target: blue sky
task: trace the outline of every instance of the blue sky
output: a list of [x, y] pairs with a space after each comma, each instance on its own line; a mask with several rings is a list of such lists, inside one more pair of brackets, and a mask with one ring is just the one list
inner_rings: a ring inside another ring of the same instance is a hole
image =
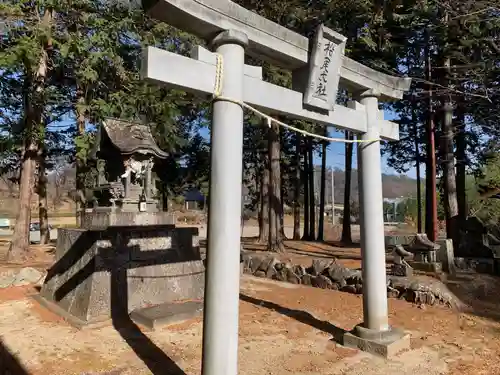
[[[327, 167], [333, 167], [336, 169], [345, 170], [345, 144], [342, 142], [331, 142], [328, 148], [327, 155]], [[387, 174], [398, 174], [396, 171], [388, 166], [386, 158], [383, 158], [382, 163], [382, 173]], [[332, 128], [329, 129], [329, 138], [337, 138], [344, 139], [344, 133], [336, 131]], [[353, 168], [357, 169], [357, 161], [356, 146], [354, 146], [353, 161]], [[416, 178], [416, 171], [413, 167], [406, 175], [412, 178]], [[317, 165], [321, 165], [321, 158], [317, 153], [314, 158], [314, 163]], [[202, 136], [208, 138], [209, 134], [208, 129], [203, 129], [201, 132]], [[391, 113], [385, 112], [385, 119], [394, 119], [394, 117]], [[423, 169], [421, 165], [421, 170], [423, 173]]]
[[[333, 167], [336, 169], [344, 170], [345, 164], [345, 146], [343, 142], [331, 142], [328, 148], [327, 157], [327, 167]], [[62, 121], [49, 127], [54, 130], [58, 129], [62, 129], [67, 127], [74, 123], [72, 116], [68, 116]], [[385, 174], [397, 174], [396, 171], [387, 166], [387, 161], [383, 157], [382, 164], [382, 172]], [[336, 131], [332, 128], [330, 128], [329, 137], [344, 139], [344, 133]], [[355, 145], [353, 156], [353, 168], [356, 169], [357, 164], [356, 147]], [[412, 178], [416, 178], [416, 171], [414, 167], [406, 174]], [[321, 158], [317, 153], [314, 158], [314, 162], [317, 166], [321, 164]], [[201, 130], [201, 135], [208, 139], [209, 133], [207, 128]], [[394, 115], [385, 111], [385, 119], [393, 119]], [[423, 167], [421, 165], [422, 172], [424, 172]]]

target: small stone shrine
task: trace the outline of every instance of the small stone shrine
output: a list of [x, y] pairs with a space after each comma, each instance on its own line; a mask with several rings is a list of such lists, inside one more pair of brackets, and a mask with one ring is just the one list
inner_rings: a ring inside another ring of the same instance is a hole
[[58, 230], [55, 264], [50, 268], [40, 293], [36, 298], [42, 304], [62, 316], [75, 326], [80, 327], [112, 319], [115, 328], [120, 321], [132, 319], [152, 329], [157, 325], [185, 318], [201, 312], [204, 289], [204, 266], [197, 241], [198, 228], [178, 228], [167, 212], [159, 212], [152, 172], [155, 158], [163, 158], [167, 156], [156, 144], [148, 126], [119, 120], [106, 120], [99, 131], [95, 148], [92, 153], [96, 173], [87, 179], [87, 207], [82, 215], [80, 228], [64, 228]]
[[108, 119], [102, 123], [97, 135], [95, 144], [91, 154], [90, 161], [94, 167], [86, 183], [87, 209], [82, 213], [81, 226], [87, 228], [100, 227], [108, 225], [149, 224], [171, 224], [175, 222], [171, 214], [164, 212], [158, 212], [159, 202], [153, 174], [154, 160], [167, 158], [168, 154], [163, 151], [156, 145], [149, 126], [145, 124], [113, 119]]
[[[426, 234], [422, 233], [418, 233], [414, 235], [392, 236], [386, 236], [385, 240], [387, 248], [392, 248], [395, 264], [391, 271], [396, 275], [401, 275], [405, 273], [408, 275], [412, 273], [412, 269], [428, 272], [433, 272], [440, 273], [442, 270], [442, 265], [437, 256], [437, 252], [441, 246], [429, 240]], [[409, 258], [413, 255], [412, 260], [405, 261], [405, 258]]]

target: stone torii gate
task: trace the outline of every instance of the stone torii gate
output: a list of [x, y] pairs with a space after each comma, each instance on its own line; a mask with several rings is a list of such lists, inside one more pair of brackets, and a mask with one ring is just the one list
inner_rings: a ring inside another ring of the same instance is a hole
[[[214, 98], [213, 110], [208, 243], [205, 298], [202, 373], [206, 375], [237, 375], [240, 237], [243, 118], [242, 102], [268, 114], [280, 114], [346, 129], [357, 133], [359, 138], [358, 159], [361, 212], [361, 238], [364, 287], [363, 292], [363, 307], [364, 321], [344, 337], [344, 344], [387, 355], [410, 346], [408, 336], [388, 325], [380, 145], [380, 139], [398, 141], [399, 133], [398, 125], [384, 120], [378, 105], [379, 99], [387, 100], [400, 99], [410, 85], [411, 80], [392, 77], [375, 71], [344, 56], [345, 37], [323, 27], [319, 28], [313, 44], [306, 38], [253, 13], [228, 0], [143, 0], [144, 7], [151, 16], [209, 41], [214, 53], [199, 47], [194, 48], [191, 59], [152, 47], [145, 49], [141, 75], [148, 81], [205, 96], [214, 94], [216, 88], [221, 89]], [[244, 54], [252, 55], [294, 71], [294, 91], [262, 81], [262, 68], [244, 65]], [[349, 89], [359, 100], [351, 102], [348, 107], [335, 104], [337, 86]]]

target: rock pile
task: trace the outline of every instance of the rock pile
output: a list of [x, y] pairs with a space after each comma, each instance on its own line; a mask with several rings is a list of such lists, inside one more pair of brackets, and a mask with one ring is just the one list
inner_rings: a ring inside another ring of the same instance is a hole
[[[350, 269], [336, 263], [336, 259], [314, 259], [310, 267], [283, 262], [274, 257], [253, 252], [246, 252], [242, 252], [243, 272], [258, 277], [267, 278], [290, 283], [307, 285], [324, 289], [331, 289], [356, 294], [361, 294], [363, 289], [362, 271]], [[440, 304], [459, 309], [463, 306], [458, 299], [441, 281], [430, 278], [387, 276], [387, 297], [403, 299], [413, 303], [431, 305]]]
[[26, 267], [16, 270], [9, 270], [0, 273], [0, 289], [5, 288], [12, 286], [23, 286], [31, 284], [42, 285], [45, 278], [46, 274], [35, 269], [30, 267]]

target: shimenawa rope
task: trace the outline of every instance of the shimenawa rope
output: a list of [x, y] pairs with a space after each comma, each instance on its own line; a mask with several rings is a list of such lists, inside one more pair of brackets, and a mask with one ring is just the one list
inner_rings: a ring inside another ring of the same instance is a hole
[[216, 70], [215, 85], [213, 95], [213, 100], [220, 100], [230, 102], [236, 104], [253, 112], [263, 118], [267, 119], [267, 124], [270, 128], [273, 122], [285, 128], [302, 134], [308, 136], [332, 142], [351, 143], [370, 143], [378, 141], [378, 139], [370, 140], [361, 140], [357, 139], [353, 140], [349, 140], [338, 138], [332, 138], [312, 133], [286, 124], [264, 113], [241, 101], [222, 96], [223, 70], [223, 58], [220, 54], [216, 54]]

